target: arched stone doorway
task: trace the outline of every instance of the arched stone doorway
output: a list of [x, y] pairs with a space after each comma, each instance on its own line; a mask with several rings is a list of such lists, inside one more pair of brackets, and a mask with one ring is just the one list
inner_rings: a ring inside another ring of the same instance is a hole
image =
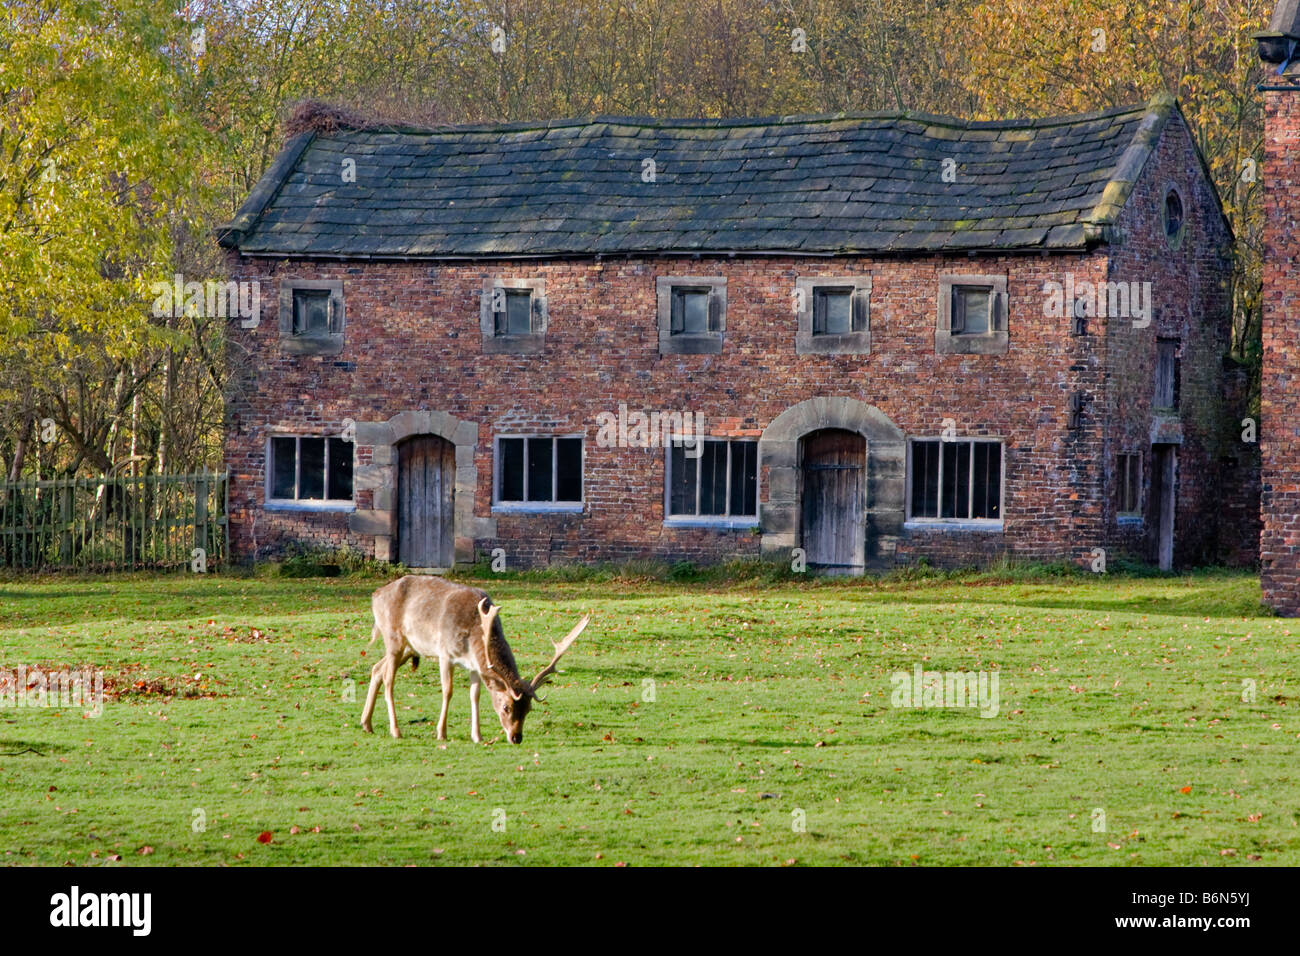
[[[861, 517], [832, 511], [823, 515], [823, 523], [833, 528], [832, 539], [842, 541], [847, 532], [856, 553], [849, 572], [865, 568], [890, 566], [904, 526], [906, 449], [904, 433], [878, 408], [852, 398], [813, 398], [792, 406], [771, 422], [759, 440], [759, 463], [766, 480], [766, 500], [760, 504], [763, 554], [774, 558], [789, 554], [793, 548], [821, 545], [804, 539], [807, 530], [822, 534], [817, 524], [807, 527], [813, 510], [805, 511], [804, 502], [810, 471], [805, 470], [805, 454], [811, 449], [814, 463], [851, 466], [841, 469], [823, 467], [817, 471], [845, 471], [837, 477], [813, 478], [812, 492], [822, 497], [818, 509], [835, 508], [838, 500], [851, 507], [854, 500], [861, 502]], [[865, 445], [860, 479], [851, 476], [854, 450], [844, 435], [818, 438], [815, 433], [837, 433], [860, 436]], [[852, 482], [859, 482], [860, 497], [853, 499]]]
[[[475, 459], [479, 426], [473, 421], [461, 420], [445, 412], [403, 411], [384, 421], [355, 422], [356, 451], [364, 463], [355, 468], [355, 487], [359, 490], [372, 490], [371, 503], [367, 508], [359, 507], [350, 517], [349, 526], [352, 531], [374, 536], [374, 556], [381, 560], [397, 560], [401, 540], [399, 495], [402, 448], [409, 438], [441, 439], [443, 444], [438, 447], [438, 467], [445, 483], [450, 472], [452, 486], [446, 490], [451, 502], [450, 529], [453, 555], [447, 565], [473, 562], [475, 538], [495, 538], [495, 519], [478, 517], [473, 513], [478, 477]], [[430, 447], [425, 450], [430, 456], [435, 451]]]

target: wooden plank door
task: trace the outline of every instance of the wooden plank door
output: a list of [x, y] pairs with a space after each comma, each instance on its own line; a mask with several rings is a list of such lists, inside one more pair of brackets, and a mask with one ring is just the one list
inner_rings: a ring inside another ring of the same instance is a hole
[[802, 546], [809, 566], [835, 573], [861, 573], [865, 563], [864, 488], [865, 478], [866, 442], [863, 436], [843, 430], [829, 429], [810, 434], [803, 441], [802, 486]]
[[451, 567], [454, 559], [453, 498], [455, 470], [454, 445], [438, 436], [417, 436], [399, 444], [398, 490], [398, 555], [400, 561], [410, 567]]
[[1167, 571], [1173, 569], [1174, 547], [1174, 528], [1176, 508], [1177, 478], [1177, 446], [1164, 444], [1153, 446], [1152, 494], [1156, 533], [1156, 556], [1159, 569]]

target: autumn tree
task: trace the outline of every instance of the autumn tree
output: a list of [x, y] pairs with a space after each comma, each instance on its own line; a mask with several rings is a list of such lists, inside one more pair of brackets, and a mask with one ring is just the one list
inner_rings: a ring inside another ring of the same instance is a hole
[[1262, 77], [1251, 34], [1267, 22], [1274, 0], [984, 0], [974, 11], [969, 25], [971, 58], [967, 81], [984, 115], [992, 117], [1078, 112], [1142, 102], [1156, 92], [1169, 91], [1178, 98], [1206, 161], [1236, 235], [1233, 348], [1237, 355], [1257, 366], [1259, 355], [1262, 212], [1259, 176], [1263, 132], [1262, 101], [1255, 88]]

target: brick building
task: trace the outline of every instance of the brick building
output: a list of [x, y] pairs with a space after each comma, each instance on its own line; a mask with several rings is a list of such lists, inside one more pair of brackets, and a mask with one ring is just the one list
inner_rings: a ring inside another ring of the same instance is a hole
[[1300, 350], [1295, 342], [1300, 326], [1296, 305], [1300, 290], [1300, 240], [1296, 234], [1300, 210], [1300, 69], [1295, 57], [1300, 40], [1300, 1], [1280, 0], [1268, 30], [1258, 35], [1260, 56], [1270, 68], [1261, 87], [1265, 102], [1265, 150], [1264, 165], [1265, 215], [1262, 308], [1263, 357], [1260, 436], [1263, 528], [1260, 545], [1261, 575], [1265, 602], [1284, 614], [1300, 614], [1300, 428], [1288, 400], [1300, 379]]
[[939, 564], [980, 563], [996, 556], [1091, 561], [1096, 548], [1171, 565], [1255, 557], [1250, 523], [1224, 517], [1252, 511], [1250, 465], [1240, 457], [1236, 379], [1228, 367], [1230, 229], [1181, 111], [1171, 99], [1132, 108], [1034, 121], [968, 122], [909, 113], [690, 122], [620, 118], [421, 130], [325, 120], [292, 138], [220, 237], [234, 279], [260, 283], [261, 321], [232, 328], [227, 452], [232, 548], [246, 560], [278, 554], [289, 546], [350, 546], [416, 567], [442, 567], [504, 549], [509, 567], [650, 557], [706, 561], [759, 554], [786, 561], [800, 547], [811, 567], [851, 572], [927, 558]]

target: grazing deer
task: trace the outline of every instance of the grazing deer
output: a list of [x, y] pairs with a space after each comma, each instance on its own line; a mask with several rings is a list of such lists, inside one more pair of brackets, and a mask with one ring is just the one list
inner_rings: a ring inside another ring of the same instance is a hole
[[530, 683], [521, 678], [498, 617], [499, 609], [484, 591], [446, 581], [439, 577], [409, 575], [376, 590], [371, 601], [375, 622], [370, 643], [382, 636], [386, 650], [385, 657], [374, 665], [361, 723], [365, 732], [372, 732], [371, 719], [380, 682], [384, 684], [391, 736], [399, 738], [393, 692], [396, 671], [409, 659], [414, 670], [422, 657], [439, 660], [443, 707], [437, 724], [437, 739], [445, 740], [454, 664], [466, 669], [470, 676], [471, 734], [474, 743], [481, 742], [478, 704], [481, 684], [487, 684], [495, 710], [510, 743], [521, 744], [523, 724], [542, 684], [553, 674], [560, 659], [586, 627], [589, 617], [585, 616], [556, 647], [552, 660]]

